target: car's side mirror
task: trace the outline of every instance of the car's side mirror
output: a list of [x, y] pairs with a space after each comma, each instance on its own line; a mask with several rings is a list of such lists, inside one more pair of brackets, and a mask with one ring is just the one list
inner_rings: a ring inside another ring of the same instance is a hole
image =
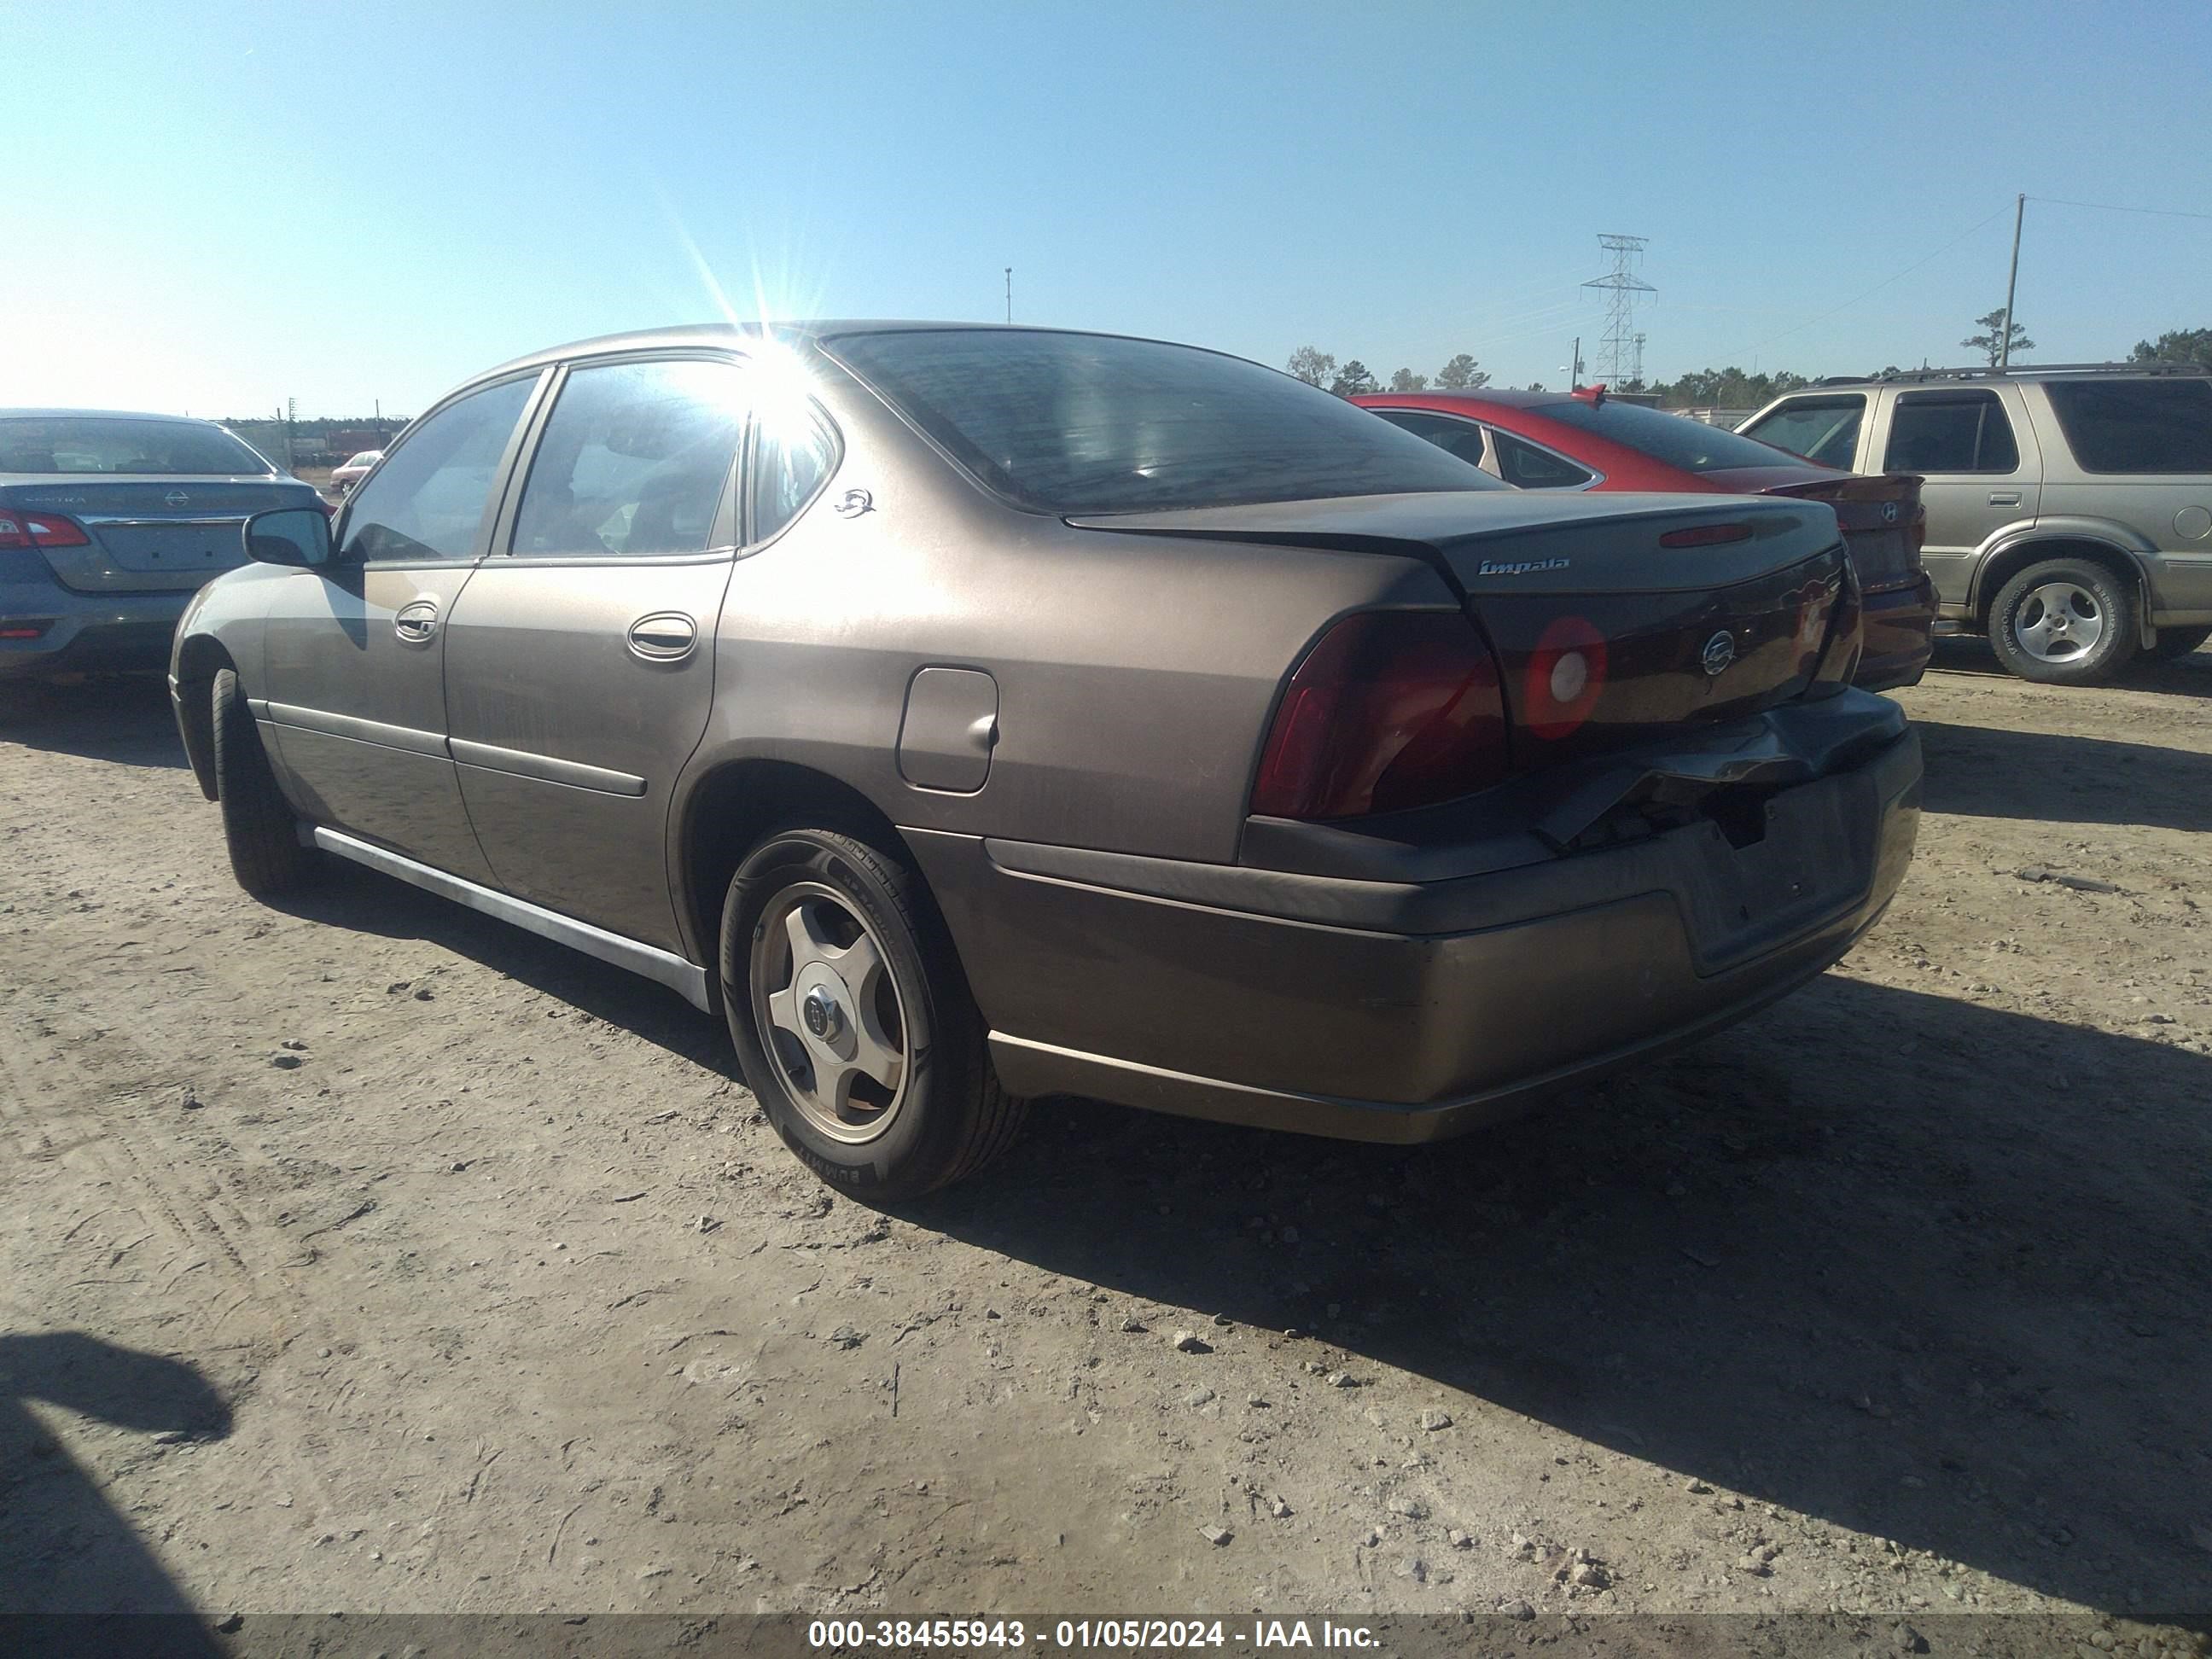
[[330, 520], [322, 511], [312, 508], [265, 510], [249, 518], [242, 527], [245, 550], [249, 557], [260, 562], [305, 568], [319, 568], [332, 562], [332, 547]]

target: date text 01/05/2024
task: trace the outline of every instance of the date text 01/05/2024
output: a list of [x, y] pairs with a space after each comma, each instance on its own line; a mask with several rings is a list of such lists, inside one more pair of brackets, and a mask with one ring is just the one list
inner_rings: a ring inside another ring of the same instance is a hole
[[1301, 1619], [1255, 1620], [1250, 1626], [1228, 1626], [1218, 1620], [1111, 1619], [1063, 1620], [1033, 1626], [1019, 1620], [940, 1619], [926, 1620], [814, 1620], [807, 1626], [808, 1646], [816, 1650], [920, 1649], [1018, 1649], [1032, 1644], [1061, 1650], [1139, 1650], [1237, 1647], [1368, 1649], [1376, 1645], [1373, 1633], [1364, 1626]]

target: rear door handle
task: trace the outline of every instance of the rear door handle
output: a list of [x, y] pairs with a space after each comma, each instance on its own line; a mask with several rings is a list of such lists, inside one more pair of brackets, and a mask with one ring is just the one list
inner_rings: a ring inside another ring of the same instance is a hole
[[2019, 506], [2022, 496], [2017, 492], [1991, 492], [1987, 498], [1990, 506]]
[[435, 635], [439, 620], [437, 602], [428, 599], [419, 599], [402, 607], [394, 613], [393, 626], [395, 633], [401, 641], [412, 644], [427, 644]]
[[670, 611], [649, 614], [633, 622], [628, 631], [629, 647], [635, 655], [651, 661], [678, 661], [688, 657], [696, 647], [698, 629], [693, 619], [684, 613]]

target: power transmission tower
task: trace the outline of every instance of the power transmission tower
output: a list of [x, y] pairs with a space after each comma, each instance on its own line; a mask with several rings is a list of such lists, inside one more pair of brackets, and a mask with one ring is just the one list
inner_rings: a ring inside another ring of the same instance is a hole
[[1649, 239], [1640, 236], [1601, 234], [1600, 246], [1613, 256], [1613, 270], [1605, 276], [1582, 284], [1607, 292], [1607, 329], [1601, 343], [1606, 368], [1595, 377], [1612, 387], [1630, 378], [1640, 376], [1641, 337], [1633, 330], [1633, 308], [1637, 294], [1658, 291], [1633, 275], [1632, 266]]
[[1632, 364], [1632, 379], [1640, 386], [1644, 381], [1644, 350], [1647, 336], [1640, 331], [1634, 336], [1634, 349]]

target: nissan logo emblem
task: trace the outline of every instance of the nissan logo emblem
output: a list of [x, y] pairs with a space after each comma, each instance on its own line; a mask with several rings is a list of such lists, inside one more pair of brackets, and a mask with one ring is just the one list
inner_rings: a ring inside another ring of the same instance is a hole
[[182, 507], [189, 504], [190, 497], [186, 493], [180, 490], [172, 490], [164, 498], [165, 503], [173, 507]]
[[1735, 660], [1735, 648], [1732, 637], [1727, 630], [1715, 633], [1707, 641], [1701, 651], [1700, 659], [1704, 671], [1709, 678], [1718, 678]]

